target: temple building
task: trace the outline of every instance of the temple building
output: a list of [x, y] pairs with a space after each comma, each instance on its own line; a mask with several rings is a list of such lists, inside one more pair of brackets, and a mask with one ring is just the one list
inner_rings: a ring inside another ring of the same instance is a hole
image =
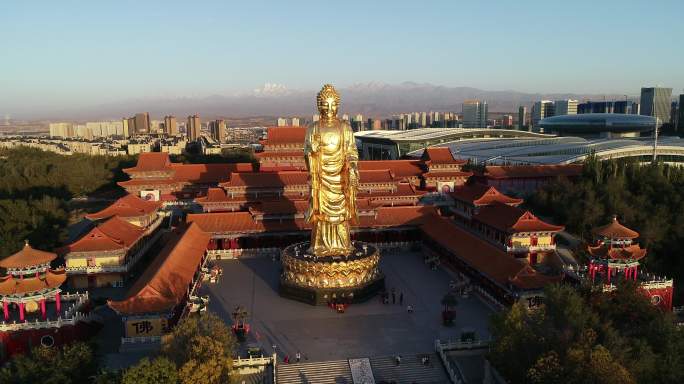
[[[148, 227], [141, 227], [131, 223], [117, 216], [112, 216], [105, 220], [97, 223], [91, 230], [72, 243], [60, 249], [60, 253], [64, 255], [70, 286], [76, 288], [92, 288], [108, 286], [117, 287], [122, 287], [130, 271], [141, 258], [158, 239], [160, 234], [157, 230], [161, 222], [160, 218], [155, 219]], [[144, 222], [149, 219], [150, 215], [143, 215]]]
[[304, 155], [304, 143], [306, 131], [306, 127], [292, 126], [282, 127], [270, 127], [267, 131], [267, 138], [260, 143], [263, 145], [263, 152], [256, 153], [255, 156], [259, 162], [261, 171], [266, 171], [275, 169], [280, 170], [306, 170], [306, 165]]
[[208, 188], [228, 180], [230, 173], [236, 171], [251, 171], [253, 166], [248, 163], [226, 164], [186, 164], [172, 163], [167, 153], [154, 152], [140, 153], [136, 166], [131, 168], [127, 168], [123, 170], [131, 179], [117, 183], [129, 193], [139, 196], [147, 200], [156, 201], [174, 201], [180, 199], [192, 199], [200, 195], [205, 194]]
[[580, 176], [583, 168], [583, 164], [569, 164], [565, 165], [526, 165], [504, 166], [486, 166], [484, 173], [477, 177], [479, 182], [492, 186], [505, 193], [514, 193], [520, 195], [528, 194], [534, 192], [541, 187], [551, 181], [559, 177], [574, 178]]
[[547, 223], [539, 219], [529, 211], [498, 202], [491, 205], [480, 208], [471, 220], [471, 226], [485, 237], [515, 256], [527, 259], [530, 265], [535, 265], [551, 253], [556, 253], [555, 235], [565, 228]]
[[429, 147], [424, 150], [421, 159], [424, 165], [423, 184], [423, 188], [439, 191], [443, 193], [453, 192], [456, 187], [464, 185], [467, 180], [474, 173], [462, 171], [461, 167], [468, 162], [465, 160], [458, 160], [454, 158], [449, 148], [445, 147]]
[[108, 300], [108, 305], [121, 317], [124, 329], [123, 343], [134, 343], [141, 340], [159, 340], [162, 335], [170, 330], [177, 321], [189, 311], [189, 301], [194, 295], [201, 281], [202, 274], [201, 270], [206, 260], [206, 253], [210, 237], [195, 224], [181, 227], [172, 233], [170, 239], [144, 272], [130, 289], [125, 300]]
[[130, 223], [140, 227], [147, 228], [158, 222], [161, 218], [159, 215], [160, 202], [156, 201], [146, 200], [131, 194], [127, 194], [102, 210], [85, 216], [88, 220], [97, 221], [107, 219], [116, 216]]
[[63, 294], [61, 288], [67, 277], [65, 268], [52, 269], [51, 264], [58, 256], [54, 253], [42, 251], [32, 248], [27, 241], [25, 246], [16, 253], [0, 260], [0, 267], [4, 271], [0, 279], [0, 298], [3, 308], [3, 320], [0, 324], [0, 362], [12, 355], [25, 352], [33, 346], [43, 345], [48, 346], [59, 345], [88, 334], [88, 326], [80, 323], [88, 320], [88, 293]]
[[586, 248], [591, 257], [587, 270], [587, 277], [591, 282], [603, 285], [605, 290], [614, 290], [616, 281], [621, 279], [636, 281], [645, 294], [647, 294], [653, 304], [667, 311], [672, 311], [673, 287], [673, 280], [655, 276], [639, 269], [640, 261], [647, 255], [647, 251], [634, 241], [639, 237], [639, 233], [624, 226], [614, 216], [612, 221], [607, 225], [594, 229], [595, 243]]
[[451, 195], [454, 201], [452, 209], [457, 218], [469, 224], [472, 217], [478, 213], [480, 208], [492, 205], [498, 203], [516, 207], [523, 203], [523, 199], [510, 197], [498, 191], [496, 188], [478, 183], [472, 183], [455, 189]]

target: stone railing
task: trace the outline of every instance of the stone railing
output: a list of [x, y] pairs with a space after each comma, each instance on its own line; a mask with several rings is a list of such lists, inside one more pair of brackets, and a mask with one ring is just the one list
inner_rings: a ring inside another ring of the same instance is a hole
[[213, 260], [222, 259], [236, 259], [240, 257], [272, 256], [280, 254], [280, 248], [240, 248], [238, 249], [207, 250], [207, 254], [208, 258]]
[[16, 321], [9, 323], [4, 322], [0, 323], [0, 332], [10, 332], [24, 330], [46, 329], [51, 328], [58, 328], [69, 325], [73, 326], [74, 325], [81, 321], [88, 321], [91, 315], [78, 312], [74, 310], [72, 314], [68, 315], [65, 320], [60, 317], [55, 320], [40, 320], [20, 322], [18, 324]]
[[506, 251], [511, 253], [528, 252], [534, 252], [551, 251], [556, 250], [556, 244], [543, 244], [539, 245], [533, 246], [516, 245], [510, 246], [506, 246]]
[[[267, 248], [245, 248], [231, 249], [211, 250], [207, 250], [207, 256], [209, 260], [226, 259], [236, 259], [242, 257], [252, 257], [267, 256], [271, 257], [280, 255], [282, 249], [274, 247]], [[368, 242], [385, 252], [392, 252], [405, 250], [416, 244], [421, 243], [418, 241], [407, 241], [403, 242], [377, 242], [379, 243]]]
[[435, 349], [441, 361], [447, 372], [450, 381], [454, 384], [462, 384], [466, 383], [465, 375], [464, 375], [459, 366], [451, 361], [446, 354], [447, 349], [441, 344], [440, 340], [435, 340]]
[[275, 353], [273, 356], [262, 357], [258, 357], [240, 358], [233, 359], [233, 368], [237, 373], [242, 375], [247, 374], [251, 374], [265, 371], [271, 364], [275, 365], [276, 355], [275, 357]]
[[478, 284], [473, 284], [476, 293], [487, 302], [491, 304], [495, 307], [496, 310], [502, 311], [506, 309], [508, 307], [503, 304], [497, 299], [484, 289]]
[[[489, 349], [490, 341], [485, 340], [471, 341], [448, 341], [444, 343], [439, 340], [435, 340], [435, 350], [443, 364], [448, 374], [450, 381], [455, 384], [464, 384], [467, 382], [462, 370], [457, 362], [449, 358], [446, 352], [455, 351], [468, 351], [476, 349]], [[494, 368], [490, 366], [489, 362], [485, 359], [485, 365], [483, 368], [493, 381], [487, 381], [489, 382], [504, 384], [505, 382]]]
[[160, 343], [161, 341], [161, 336], [143, 336], [139, 337], [122, 337], [121, 340], [121, 344], [139, 344]]

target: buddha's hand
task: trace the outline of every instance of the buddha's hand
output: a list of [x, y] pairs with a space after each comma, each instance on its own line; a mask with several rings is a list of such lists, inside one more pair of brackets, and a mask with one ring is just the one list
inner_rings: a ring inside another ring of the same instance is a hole
[[350, 184], [353, 186], [358, 187], [359, 183], [359, 173], [357, 168], [355, 167], [351, 167], [350, 170]]
[[319, 146], [321, 138], [321, 135], [317, 133], [313, 135], [313, 139], [310, 143], [311, 151], [316, 152], [318, 151]]

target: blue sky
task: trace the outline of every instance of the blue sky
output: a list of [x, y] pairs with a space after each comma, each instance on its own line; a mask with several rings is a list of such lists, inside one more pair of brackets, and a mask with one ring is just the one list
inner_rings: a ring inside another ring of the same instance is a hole
[[332, 82], [341, 86], [370, 81], [393, 83], [412, 81], [451, 86], [469, 86], [491, 90], [516, 90], [528, 92], [557, 92], [637, 94], [642, 85], [665, 85], [680, 93], [684, 87], [684, 0], [618, 1], [492, 1], [320, 1], [84, 1], [4, 1], [0, 2], [0, 112], [5, 113], [26, 105], [64, 107], [86, 103], [90, 105], [124, 99], [228, 94], [257, 88], [268, 82], [298, 89], [314, 89], [324, 82]]

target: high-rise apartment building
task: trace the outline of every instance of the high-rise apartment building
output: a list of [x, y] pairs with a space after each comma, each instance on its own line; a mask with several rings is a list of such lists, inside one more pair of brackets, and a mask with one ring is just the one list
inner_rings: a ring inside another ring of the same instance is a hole
[[129, 120], [128, 118], [122, 118], [122, 126], [123, 136], [126, 138], [130, 137]]
[[135, 125], [135, 134], [145, 134], [150, 133], [150, 121], [148, 112], [141, 113], [137, 113], [134, 117]]
[[487, 102], [478, 100], [465, 100], [462, 106], [463, 122], [463, 128], [487, 128], [488, 110]]
[[281, 127], [283, 126], [287, 126], [287, 119], [285, 118], [278, 118], [277, 121], [277, 126]]
[[177, 121], [175, 116], [170, 115], [164, 117], [164, 133], [165, 133], [170, 136], [175, 136], [178, 134], [178, 130]]
[[300, 126], [300, 119], [296, 117], [293, 117], [291, 120], [291, 125], [294, 126]]
[[351, 125], [352, 129], [354, 132], [363, 131], [364, 129], [364, 119], [362, 115], [358, 114], [352, 118]]
[[539, 121], [545, 118], [554, 116], [554, 111], [555, 111], [553, 102], [549, 100], [542, 100], [534, 103], [532, 110], [532, 123], [533, 127], [538, 127]]
[[200, 117], [196, 114], [194, 115], [188, 116], [187, 120], [186, 129], [186, 133], [188, 141], [194, 141], [198, 139], [201, 135], [201, 124]]
[[660, 124], [669, 122], [671, 110], [671, 100], [672, 88], [656, 87], [641, 87], [640, 114], [643, 115], [656, 117]]
[[227, 132], [226, 131], [226, 125], [225, 120], [221, 119], [209, 122], [209, 130], [213, 139], [220, 143], [224, 143], [226, 139]]
[[74, 128], [72, 123], [49, 123], [49, 133], [51, 137], [69, 138], [74, 136]]
[[619, 100], [615, 101], [588, 101], [577, 105], [577, 114], [594, 113], [606, 113], [629, 114], [638, 114], [639, 110], [639, 104], [635, 102], [627, 100]]
[[678, 121], [677, 120], [676, 131], [679, 132], [684, 132], [684, 94], [680, 94], [679, 97]]
[[503, 115], [502, 118], [501, 126], [505, 128], [511, 128], [513, 125], [513, 116], [511, 115]]
[[528, 111], [526, 106], [520, 106], [518, 112], [518, 129], [523, 129], [527, 127], [527, 119], [528, 119], [527, 115]]
[[578, 104], [578, 100], [568, 99], [562, 100], [556, 100], [554, 104], [554, 116], [565, 115], [573, 115], [577, 114]]

